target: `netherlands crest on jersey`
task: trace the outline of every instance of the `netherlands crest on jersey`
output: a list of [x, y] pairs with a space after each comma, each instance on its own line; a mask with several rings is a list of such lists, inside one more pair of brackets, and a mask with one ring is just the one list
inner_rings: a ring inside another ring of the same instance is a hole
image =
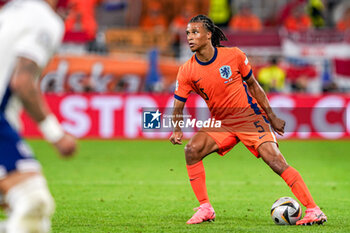
[[219, 69], [221, 77], [225, 79], [229, 79], [232, 75], [232, 72], [230, 66], [224, 65], [226, 66], [223, 66]]

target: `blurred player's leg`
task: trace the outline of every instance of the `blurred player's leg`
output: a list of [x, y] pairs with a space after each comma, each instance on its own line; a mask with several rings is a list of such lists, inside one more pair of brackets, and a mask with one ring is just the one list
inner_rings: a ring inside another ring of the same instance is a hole
[[196, 196], [200, 204], [200, 206], [197, 211], [187, 223], [190, 224], [195, 224], [200, 223], [204, 221], [209, 221], [215, 219], [215, 214], [214, 210], [210, 204], [207, 192], [206, 184], [205, 171], [202, 160], [204, 157], [218, 149], [216, 142], [207, 134], [203, 132], [199, 132], [194, 136], [193, 136], [185, 148], [185, 153], [188, 173], [192, 189]]
[[22, 232], [20, 233], [32, 232], [45, 233], [50, 231], [50, 218], [54, 211], [54, 201], [47, 187], [46, 180], [38, 173], [25, 173], [15, 172], [3, 180], [0, 187], [5, 189], [5, 201], [8, 206], [8, 219], [6, 220], [5, 227], [7, 233], [14, 232]]
[[4, 225], [6, 233], [16, 232], [48, 232], [50, 227], [50, 217], [54, 207], [53, 201], [47, 187], [45, 179], [41, 176], [41, 166], [35, 158], [33, 153], [28, 145], [20, 137], [17, 133], [0, 114], [0, 147], [1, 151], [5, 151], [4, 155], [0, 157], [0, 191], [4, 196], [3, 203], [7, 211], [8, 217]]
[[318, 223], [320, 224], [328, 220], [327, 218], [319, 208], [314, 201], [306, 185], [298, 171], [293, 168], [287, 164], [283, 156], [279, 150], [276, 144], [271, 142], [267, 142], [262, 144], [258, 149], [260, 155], [267, 164], [279, 175], [280, 175], [291, 189], [296, 198], [307, 208], [306, 213], [303, 219], [297, 222], [297, 225], [311, 225], [314, 223]]

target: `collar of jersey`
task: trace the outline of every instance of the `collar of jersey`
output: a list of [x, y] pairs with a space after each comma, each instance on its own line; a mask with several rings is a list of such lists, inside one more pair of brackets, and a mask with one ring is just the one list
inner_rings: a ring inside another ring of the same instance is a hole
[[211, 59], [211, 60], [207, 62], [203, 62], [198, 59], [196, 55], [195, 56], [196, 61], [201, 65], [208, 65], [214, 62], [216, 59], [218, 51], [216, 47], [215, 48], [214, 55]]

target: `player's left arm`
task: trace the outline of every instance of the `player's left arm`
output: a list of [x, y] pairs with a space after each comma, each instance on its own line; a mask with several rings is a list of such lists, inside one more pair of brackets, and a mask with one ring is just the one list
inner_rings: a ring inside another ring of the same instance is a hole
[[[51, 114], [51, 112], [47, 105], [47, 104], [40, 91], [37, 81], [41, 71], [41, 68], [33, 61], [27, 58], [22, 57], [18, 57], [15, 67], [13, 75], [10, 83], [11, 89], [21, 101], [25, 109], [32, 119], [36, 121], [40, 125], [44, 128], [43, 124], [47, 125], [48, 120], [55, 119]], [[52, 128], [52, 122], [49, 130], [44, 131], [53, 135], [53, 130], [56, 130], [56, 135], [59, 135], [53, 140], [55, 141], [50, 141], [63, 156], [72, 156], [76, 148], [76, 143], [74, 137], [64, 132], [60, 125], [58, 125]]]
[[285, 121], [277, 117], [273, 111], [270, 105], [267, 97], [264, 91], [255, 78], [253, 74], [249, 77], [249, 78], [245, 80], [248, 86], [249, 91], [254, 98], [256, 99], [258, 103], [263, 109], [266, 113], [271, 124], [271, 125], [274, 129], [279, 135], [283, 136], [284, 133]]

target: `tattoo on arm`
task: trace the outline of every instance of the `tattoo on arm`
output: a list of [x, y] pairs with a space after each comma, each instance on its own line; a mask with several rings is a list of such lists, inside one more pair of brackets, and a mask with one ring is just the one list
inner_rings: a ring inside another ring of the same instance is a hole
[[19, 57], [16, 62], [16, 66], [12, 77], [11, 84], [11, 88], [21, 101], [24, 107], [31, 117], [37, 122], [41, 122], [49, 112], [47, 108], [44, 100], [41, 95], [39, 86], [36, 81], [39, 76], [41, 71], [38, 65], [33, 61], [27, 58]]
[[37, 64], [33, 61], [29, 59], [20, 57], [18, 60], [16, 70], [17, 74], [28, 74], [32, 76], [34, 77], [32, 78], [36, 78], [40, 75], [40, 71], [41, 71]]

